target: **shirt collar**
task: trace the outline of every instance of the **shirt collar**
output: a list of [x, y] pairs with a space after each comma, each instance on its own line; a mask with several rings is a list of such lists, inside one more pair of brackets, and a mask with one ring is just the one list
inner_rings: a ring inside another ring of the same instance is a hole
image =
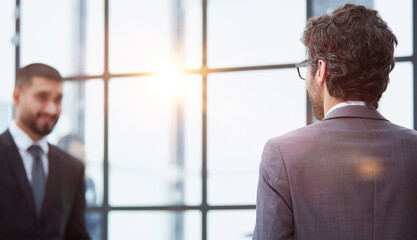
[[347, 101], [337, 104], [330, 109], [325, 115], [325, 117], [331, 112], [336, 109], [339, 108], [347, 106], [357, 105], [362, 106], [366, 106], [366, 103], [363, 101]]
[[38, 145], [43, 151], [43, 153], [47, 155], [49, 150], [49, 147], [47, 142], [46, 137], [44, 137], [37, 141], [33, 141], [19, 126], [18, 127], [15, 121], [12, 121], [9, 128], [10, 133], [12, 136], [14, 141], [19, 149], [22, 149], [26, 151], [30, 146], [34, 145]]

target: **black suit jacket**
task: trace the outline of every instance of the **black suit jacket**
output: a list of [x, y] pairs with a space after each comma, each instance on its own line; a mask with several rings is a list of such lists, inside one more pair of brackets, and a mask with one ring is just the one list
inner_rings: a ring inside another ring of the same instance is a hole
[[417, 132], [391, 123], [378, 113], [375, 109], [362, 106], [347, 106], [333, 110], [322, 122], [307, 126], [270, 140], [265, 146], [260, 167], [257, 201], [257, 218], [254, 236], [256, 240], [264, 239], [349, 240], [353, 239], [372, 240], [417, 240]]
[[33, 198], [32, 189], [28, 180], [21, 157], [9, 131], [7, 131], [0, 135], [0, 239], [32, 239], [89, 239], [85, 225], [84, 213], [85, 207], [85, 200], [84, 167], [82, 163], [56, 147], [50, 144], [48, 157], [49, 165], [49, 170], [45, 195], [42, 209], [39, 218], [37, 217]]

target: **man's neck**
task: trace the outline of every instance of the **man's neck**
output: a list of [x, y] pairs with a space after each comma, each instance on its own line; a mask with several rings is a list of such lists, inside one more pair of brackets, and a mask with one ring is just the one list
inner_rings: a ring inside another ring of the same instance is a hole
[[328, 111], [336, 105], [340, 103], [345, 102], [341, 99], [330, 96], [330, 93], [329, 95], [328, 91], [326, 87], [324, 94], [323, 101], [324, 117], [328, 112]]

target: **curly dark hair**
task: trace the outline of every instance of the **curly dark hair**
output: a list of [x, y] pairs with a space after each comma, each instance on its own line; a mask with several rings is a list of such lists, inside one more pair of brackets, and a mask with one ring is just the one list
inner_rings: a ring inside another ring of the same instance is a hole
[[327, 87], [331, 96], [339, 98], [345, 101], [365, 101], [366, 105], [371, 107], [378, 108], [378, 102], [386, 88], [389, 82], [389, 74], [393, 69], [395, 65], [394, 58], [394, 48], [398, 43], [397, 39], [384, 20], [382, 20], [377, 11], [365, 7], [352, 4], [345, 4], [344, 6], [334, 10], [331, 14], [309, 19], [302, 38], [302, 41], [308, 49], [308, 57], [312, 66], [312, 74], [314, 74], [317, 68], [317, 63], [320, 58], [326, 63], [329, 73], [326, 82]]

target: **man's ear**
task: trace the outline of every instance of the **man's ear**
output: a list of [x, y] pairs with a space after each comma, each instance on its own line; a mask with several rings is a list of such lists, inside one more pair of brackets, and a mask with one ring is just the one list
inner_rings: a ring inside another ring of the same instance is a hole
[[17, 106], [19, 105], [20, 101], [21, 91], [22, 91], [17, 85], [14, 89], [13, 93], [13, 97], [14, 105]]
[[315, 77], [318, 81], [319, 84], [322, 84], [326, 82], [326, 79], [329, 73], [328, 68], [327, 70], [327, 65], [324, 60], [320, 59], [319, 58], [317, 65], [317, 69], [315, 73]]

